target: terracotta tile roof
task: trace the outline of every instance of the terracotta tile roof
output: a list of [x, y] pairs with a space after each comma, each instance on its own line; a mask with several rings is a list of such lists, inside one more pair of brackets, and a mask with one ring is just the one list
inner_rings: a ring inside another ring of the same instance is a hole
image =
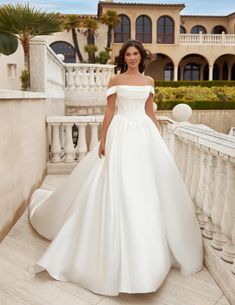
[[99, 17], [95, 14], [69, 14], [61, 13], [60, 16], [64, 17], [73, 15], [77, 15], [78, 16], [82, 19], [89, 18], [96, 19]]
[[183, 15], [183, 14], [179, 16], [182, 17], [195, 17], [206, 18], [210, 17], [208, 18], [225, 18], [231, 16], [235, 14], [235, 12], [232, 13], [228, 15]]

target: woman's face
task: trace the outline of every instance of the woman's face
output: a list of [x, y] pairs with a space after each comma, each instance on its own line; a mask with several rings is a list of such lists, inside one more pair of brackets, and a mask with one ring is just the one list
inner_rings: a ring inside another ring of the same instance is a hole
[[128, 47], [125, 53], [125, 54], [124, 58], [126, 63], [129, 68], [138, 68], [139, 64], [141, 60], [141, 56], [139, 51], [136, 47], [132, 46]]

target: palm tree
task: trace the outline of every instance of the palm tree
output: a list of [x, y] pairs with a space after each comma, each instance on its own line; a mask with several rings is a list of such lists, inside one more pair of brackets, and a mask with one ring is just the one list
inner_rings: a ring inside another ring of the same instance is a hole
[[[95, 47], [95, 37], [96, 30], [97, 30], [99, 26], [97, 20], [89, 17], [83, 21], [83, 27], [87, 29], [84, 32], [84, 34], [87, 38], [87, 44], [85, 47], [85, 49], [88, 53], [88, 60], [90, 63], [94, 63], [95, 61], [95, 52], [97, 49], [97, 47]], [[90, 47], [93, 46], [94, 46], [94, 47]]]
[[107, 10], [105, 14], [101, 17], [102, 23], [107, 25], [108, 26], [107, 37], [107, 49], [110, 49], [112, 41], [112, 32], [113, 28], [119, 24], [120, 22], [120, 18], [117, 14], [116, 11], [111, 10]]
[[63, 22], [58, 13], [48, 12], [29, 6], [29, 4], [5, 4], [0, 6], [0, 32], [8, 34], [13, 35], [19, 39], [22, 45], [24, 52], [24, 56], [25, 68], [28, 69], [29, 63], [29, 43], [30, 39], [38, 35], [48, 35], [53, 33], [58, 32], [63, 30]]
[[72, 37], [75, 50], [76, 53], [78, 57], [80, 62], [82, 62], [84, 61], [79, 47], [76, 30], [77, 28], [78, 32], [80, 31], [79, 28], [81, 25], [81, 19], [76, 15], [67, 15], [65, 18], [65, 23], [64, 27], [67, 31], [67, 32], [71, 31], [72, 33]]

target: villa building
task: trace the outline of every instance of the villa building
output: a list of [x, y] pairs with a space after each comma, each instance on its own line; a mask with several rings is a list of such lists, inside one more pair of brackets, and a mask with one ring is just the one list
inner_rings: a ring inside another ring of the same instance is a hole
[[[185, 4], [135, 3], [123, 3], [107, 0], [98, 2], [97, 15], [78, 15], [83, 18], [88, 16], [98, 20], [99, 27], [95, 36], [95, 43], [98, 48], [98, 52], [104, 50], [106, 46], [107, 36], [107, 26], [101, 22], [100, 17], [108, 10], [115, 10], [121, 18], [120, 24], [114, 28], [112, 35], [112, 51], [110, 63], [113, 63], [123, 42], [127, 39], [137, 39], [143, 43], [146, 49], [151, 52], [151, 59], [146, 64], [146, 73], [157, 80], [235, 80], [235, 11], [227, 16], [191, 15], [183, 15]], [[1, 88], [8, 89], [19, 89], [20, 85], [19, 76], [23, 67], [23, 54], [20, 46], [15, 54], [8, 56], [0, 56], [0, 69], [7, 78], [2, 80], [1, 84]], [[56, 33], [45, 38], [56, 53], [62, 53], [65, 57], [65, 62], [70, 63], [74, 63], [79, 62], [74, 50], [71, 32], [63, 31], [65, 32]], [[83, 50], [86, 43], [86, 38], [82, 29], [77, 34], [80, 49], [84, 59], [87, 60], [87, 53]]]

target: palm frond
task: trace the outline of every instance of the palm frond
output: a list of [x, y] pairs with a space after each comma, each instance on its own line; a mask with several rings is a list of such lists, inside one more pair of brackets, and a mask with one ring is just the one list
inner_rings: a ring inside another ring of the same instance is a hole
[[62, 31], [63, 29], [63, 21], [60, 17], [59, 13], [49, 12], [39, 9], [32, 7], [28, 4], [15, 4], [17, 5], [9, 4], [5, 4], [0, 6], [0, 31], [16, 35], [20, 38], [31, 38], [38, 35], [48, 35], [52, 33]]

